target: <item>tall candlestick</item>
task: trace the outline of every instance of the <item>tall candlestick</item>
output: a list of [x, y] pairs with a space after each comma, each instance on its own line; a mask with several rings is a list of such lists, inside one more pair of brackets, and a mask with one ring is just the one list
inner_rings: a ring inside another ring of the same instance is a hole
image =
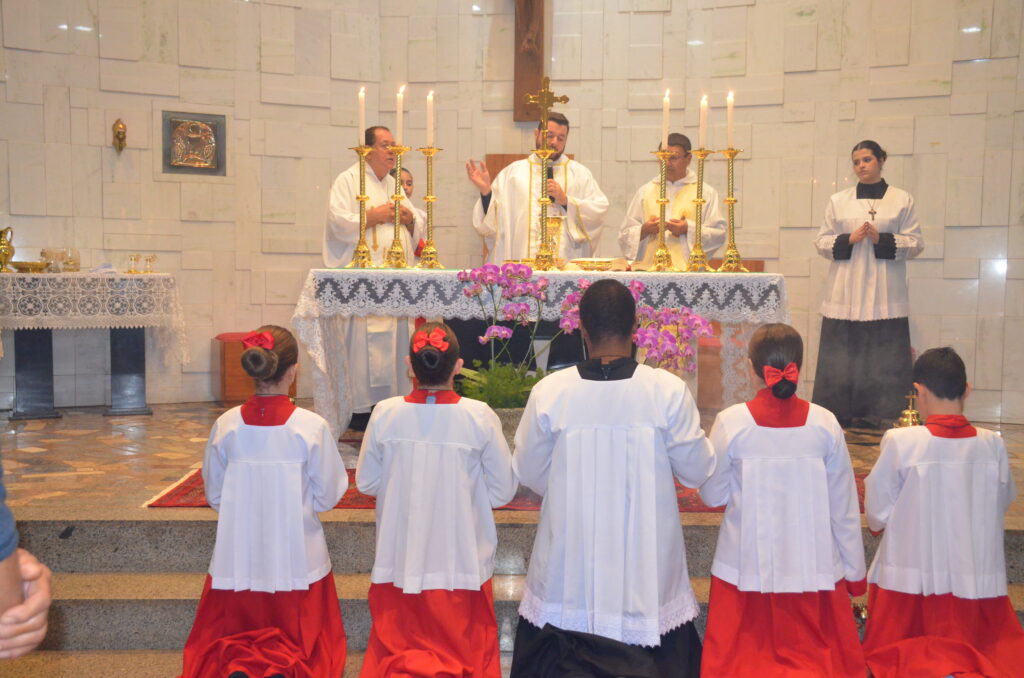
[[398, 91], [396, 99], [397, 120], [396, 123], [396, 132], [394, 136], [396, 145], [402, 145], [403, 137], [403, 124], [404, 94], [405, 84]]
[[729, 149], [735, 148], [734, 137], [734, 119], [733, 115], [734, 111], [734, 95], [732, 91], [729, 91], [727, 98], [727, 144]]
[[708, 100], [707, 95], [703, 95], [700, 104], [699, 133], [699, 147], [702, 149], [706, 148], [706, 143], [708, 111]]
[[663, 103], [662, 130], [661, 139], [661, 150], [667, 150], [669, 130], [670, 104], [670, 92], [666, 88]]
[[365, 97], [365, 86], [360, 88], [358, 95], [358, 116], [359, 126], [357, 132], [358, 140], [357, 145], [362, 145], [365, 141], [364, 137], [366, 126]]
[[434, 147], [434, 92], [430, 91], [427, 96], [426, 123], [426, 147]]

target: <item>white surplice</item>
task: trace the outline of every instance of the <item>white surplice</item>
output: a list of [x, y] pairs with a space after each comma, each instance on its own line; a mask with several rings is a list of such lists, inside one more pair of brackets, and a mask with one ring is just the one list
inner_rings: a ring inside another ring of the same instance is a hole
[[[410, 385], [404, 360], [407, 353], [412, 324], [410, 319], [384, 316], [351, 317], [345, 321], [348, 384], [341, 386], [350, 389], [353, 412], [365, 411], [377, 402], [386, 398], [408, 392]], [[359, 237], [359, 164], [355, 163], [336, 178], [332, 186], [326, 224], [323, 249], [324, 265], [329, 268], [345, 267], [350, 262]], [[367, 165], [366, 178], [367, 210], [390, 201], [396, 189], [394, 177], [387, 173], [382, 180]], [[394, 226], [392, 222], [378, 225], [375, 229], [367, 229], [366, 237], [373, 263], [381, 265], [394, 238]], [[426, 224], [414, 209], [414, 226], [412, 235], [406, 226], [400, 227], [401, 241], [409, 263], [415, 262], [414, 250]], [[372, 233], [376, 230], [376, 248]]]
[[[906, 276], [906, 260], [917, 256], [925, 247], [912, 196], [905, 191], [889, 185], [882, 199], [857, 199], [855, 186], [832, 195], [826, 209], [825, 220], [816, 237], [815, 244], [818, 254], [831, 261], [820, 311], [825, 317], [842, 320], [867, 321], [908, 317], [910, 309]], [[873, 221], [879, 233], [893, 233], [896, 246], [895, 259], [876, 259], [873, 243], [868, 237], [853, 245], [852, 256], [847, 260], [834, 260], [833, 247], [838, 236], [852, 233], [866, 221]], [[873, 220], [868, 211], [873, 207], [877, 214]]]
[[880, 456], [865, 482], [865, 513], [871, 530], [885, 530], [867, 580], [887, 590], [911, 594], [936, 595], [951, 593], [958, 598], [975, 599], [1007, 595], [1007, 576], [1005, 566], [1003, 516], [1017, 494], [1002, 438], [994, 432], [978, 427], [976, 437], [945, 438], [932, 435], [926, 426], [889, 429], [882, 439]]
[[715, 462], [713, 450], [701, 430], [695, 402], [682, 380], [666, 371], [639, 364], [631, 378], [608, 381], [585, 380], [574, 367], [547, 376], [533, 388], [517, 433], [513, 465], [522, 484], [545, 496], [519, 613], [539, 629], [548, 623], [562, 629], [592, 633], [634, 645], [659, 646], [660, 636], [698, 616], [698, 605], [689, 582], [675, 481], [694, 488], [711, 476]]
[[[648, 218], [659, 215], [659, 178], [655, 177], [637, 190], [630, 203], [619, 231], [618, 240], [622, 255], [628, 259], [652, 263], [658, 240], [657, 234], [641, 238], [641, 228]], [[688, 225], [685, 241], [666, 231], [666, 246], [672, 255], [674, 264], [678, 267], [689, 259], [689, 255], [696, 241], [696, 210], [693, 201], [696, 197], [697, 176], [689, 167], [685, 176], [677, 181], [666, 181], [666, 199], [670, 200], [666, 208], [666, 220], [686, 218]], [[727, 224], [721, 213], [718, 193], [714, 188], [705, 183], [702, 190], [702, 196], [705, 202], [702, 212], [702, 245], [709, 259], [724, 244], [727, 233]]]
[[[478, 199], [474, 208], [473, 226], [484, 239], [489, 250], [488, 261], [499, 264], [506, 260], [530, 258], [536, 255], [540, 244], [540, 207], [537, 201], [546, 191], [546, 181], [541, 168], [541, 160], [534, 153], [527, 158], [513, 162], [499, 173], [492, 183], [491, 201], [485, 214], [482, 199]], [[590, 172], [585, 166], [563, 155], [555, 162], [551, 163], [552, 177], [566, 190], [567, 208], [553, 203], [548, 206], [548, 216], [565, 216], [562, 228], [551, 236], [556, 243], [555, 256], [568, 260], [581, 257], [590, 257], [596, 249], [609, 202]]]
[[283, 426], [260, 426], [245, 424], [238, 406], [219, 416], [211, 431], [205, 452], [202, 473], [208, 503], [219, 512], [216, 541], [209, 571], [213, 588], [267, 592], [302, 590], [330, 573], [331, 564], [322, 527], [316, 514], [334, 507], [348, 488], [348, 477], [335, 441], [324, 418], [298, 407]]
[[855, 480], [842, 428], [832, 413], [812, 403], [804, 426], [776, 428], [757, 425], [746, 403], [739, 403], [720, 412], [709, 435], [717, 455], [716, 473], [700, 489], [701, 498], [710, 506], [728, 505], [721, 525], [711, 574], [736, 586], [739, 590], [766, 593], [789, 593], [833, 590], [841, 578], [855, 583], [865, 578], [865, 561]]
[[509, 451], [498, 417], [485, 403], [467, 398], [448, 404], [409, 403], [402, 396], [383, 401], [374, 408], [361, 449], [356, 478], [359, 491], [376, 496], [376, 552], [371, 578], [372, 583], [390, 583], [410, 594], [433, 589], [455, 589], [478, 590], [493, 574], [497, 538], [492, 509], [510, 502], [517, 488]]

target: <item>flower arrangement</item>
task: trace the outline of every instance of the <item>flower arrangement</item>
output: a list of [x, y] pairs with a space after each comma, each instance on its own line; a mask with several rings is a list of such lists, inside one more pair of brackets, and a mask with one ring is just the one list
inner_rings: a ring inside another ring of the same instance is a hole
[[[549, 279], [542, 276], [534, 279], [531, 267], [525, 264], [507, 263], [500, 266], [490, 264], [459, 272], [458, 279], [464, 283], [463, 295], [479, 300], [483, 316], [489, 324], [479, 341], [490, 346], [491, 357], [488, 366], [474, 360], [474, 369], [464, 368], [463, 394], [485, 402], [494, 407], [524, 407], [532, 386], [543, 377], [543, 371], [530, 369], [535, 359], [550, 347], [552, 340], [563, 333], [572, 334], [580, 327], [579, 303], [590, 282], [587, 278], [578, 280], [576, 289], [563, 299], [560, 306], [559, 332], [538, 352], [533, 349], [539, 319], [548, 301]], [[634, 280], [627, 284], [637, 304], [637, 330], [634, 336], [638, 361], [678, 372], [696, 371], [695, 338], [712, 335], [709, 322], [686, 307], [656, 309], [649, 305], [639, 303], [646, 286], [640, 281]], [[530, 327], [530, 339], [525, 357], [518, 362], [512, 360], [510, 345], [514, 329], [509, 324]]]

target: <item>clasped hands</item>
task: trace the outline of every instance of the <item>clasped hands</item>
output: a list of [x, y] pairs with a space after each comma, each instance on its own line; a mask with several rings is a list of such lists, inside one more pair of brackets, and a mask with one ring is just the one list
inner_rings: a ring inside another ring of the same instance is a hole
[[879, 232], [873, 224], [867, 221], [866, 221], [851, 233], [849, 240], [850, 244], [855, 244], [866, 238], [870, 240], [873, 244], [877, 244], [879, 241]]
[[[665, 219], [666, 232], [677, 237], [681, 237], [688, 232], [688, 223], [685, 217], [678, 219]], [[657, 235], [660, 227], [660, 216], [651, 216], [646, 220], [641, 229], [641, 238], [653, 235]]]
[[[387, 223], [393, 223], [394, 209], [393, 203], [384, 203], [367, 210], [366, 214], [368, 227], [373, 227]], [[401, 204], [400, 209], [400, 218], [401, 224], [406, 225], [411, 235], [414, 225], [414, 216], [412, 211], [407, 207]]]

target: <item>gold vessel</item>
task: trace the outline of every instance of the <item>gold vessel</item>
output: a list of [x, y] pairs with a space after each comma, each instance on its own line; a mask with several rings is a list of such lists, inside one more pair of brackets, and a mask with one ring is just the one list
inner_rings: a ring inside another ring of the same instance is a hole
[[12, 241], [13, 237], [13, 232], [10, 226], [0, 230], [0, 273], [9, 273], [14, 272], [7, 265], [9, 261], [13, 258], [15, 251]]
[[11, 261], [10, 264], [18, 273], [43, 273], [49, 264], [45, 261]]
[[912, 392], [905, 396], [908, 401], [908, 408], [903, 410], [900, 417], [894, 425], [894, 427], [907, 427], [921, 425], [920, 413], [915, 408], [916, 392]]

